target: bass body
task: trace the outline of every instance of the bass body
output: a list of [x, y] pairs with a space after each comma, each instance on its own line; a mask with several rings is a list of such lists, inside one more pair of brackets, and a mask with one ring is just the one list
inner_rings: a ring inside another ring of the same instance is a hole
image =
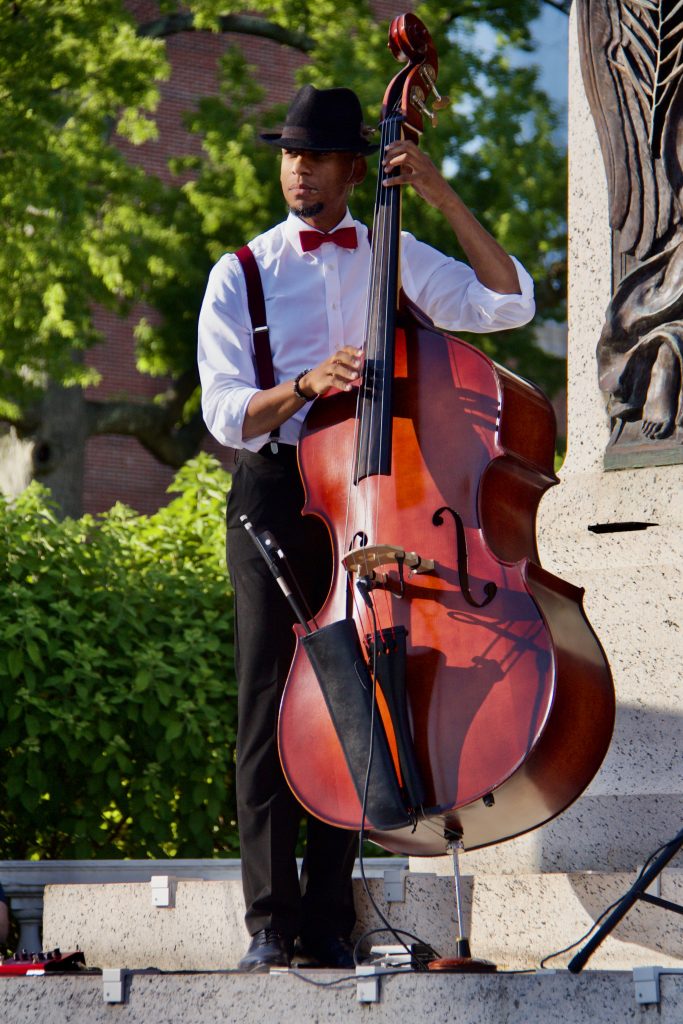
[[[317, 402], [310, 412], [298, 452], [307, 495], [304, 513], [318, 515], [327, 525], [334, 551], [335, 573], [328, 599], [315, 621], [319, 627], [351, 616], [365, 644], [373, 632], [343, 560], [352, 549], [383, 546], [413, 553], [432, 570], [413, 572], [395, 565], [378, 574], [373, 597], [391, 629], [405, 630], [405, 673], [410, 727], [425, 797], [410, 826], [377, 831], [367, 816], [364, 823], [371, 837], [390, 851], [419, 855], [441, 855], [455, 836], [470, 850], [508, 839], [546, 823], [573, 802], [593, 778], [609, 746], [614, 720], [614, 693], [607, 659], [581, 607], [583, 591], [541, 569], [535, 542], [535, 514], [542, 494], [554, 483], [554, 414], [541, 391], [495, 364], [474, 347], [433, 329], [412, 309], [405, 307], [396, 335], [391, 473], [359, 479], [348, 497], [349, 462], [357, 434], [356, 397], [342, 393]], [[299, 642], [283, 698], [279, 722], [279, 742], [284, 772], [296, 796], [309, 811], [332, 824], [357, 830], [361, 820], [361, 800], [315, 674]], [[385, 709], [384, 722], [400, 776], [391, 723]]]

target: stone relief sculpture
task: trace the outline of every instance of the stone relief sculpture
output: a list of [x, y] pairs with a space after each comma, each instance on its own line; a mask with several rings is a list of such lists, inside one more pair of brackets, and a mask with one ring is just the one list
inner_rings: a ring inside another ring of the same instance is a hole
[[577, 7], [582, 75], [601, 145], [608, 181], [610, 225], [613, 233], [613, 294], [597, 349], [600, 387], [606, 392], [613, 429], [604, 459], [607, 468], [683, 461], [683, 50], [683, 0], [578, 0]]

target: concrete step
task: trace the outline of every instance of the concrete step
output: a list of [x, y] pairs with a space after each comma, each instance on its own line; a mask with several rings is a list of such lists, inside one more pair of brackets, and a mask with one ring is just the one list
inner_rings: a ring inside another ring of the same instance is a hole
[[[43, 948], [83, 949], [90, 967], [158, 968], [164, 970], [219, 970], [235, 967], [246, 946], [241, 885], [238, 879], [210, 881], [165, 880], [166, 884], [128, 883], [46, 886], [44, 903]], [[507, 969], [534, 969], [544, 957], [580, 939], [604, 910], [632, 885], [633, 874], [587, 872], [568, 874], [463, 876], [463, 912], [473, 954]], [[453, 879], [446, 876], [395, 870], [386, 876], [368, 878], [369, 891], [379, 908], [395, 928], [403, 929], [433, 946], [441, 956], [455, 955], [456, 930]], [[642, 902], [636, 905], [593, 955], [589, 967], [620, 971], [651, 964], [683, 968], [683, 938], [679, 915]], [[356, 935], [382, 926], [359, 878], [354, 881], [358, 919]], [[683, 870], [666, 869], [660, 876], [662, 898], [683, 904]], [[561, 968], [571, 959], [572, 951], [553, 960], [548, 966]], [[385, 944], [396, 941], [384, 933], [373, 938], [374, 943]]]
[[[125, 978], [123, 989], [124, 1002], [113, 1005], [105, 1001], [102, 975], [24, 978], [0, 977], [0, 1020], [13, 1024], [182, 1024], [343, 1024], [394, 1024], [398, 1022], [482, 1024], [618, 1024], [628, 1021], [656, 1020], [658, 1024], [680, 1024], [683, 1014], [683, 974], [662, 975], [658, 982], [637, 980], [631, 972], [587, 971], [577, 976], [564, 972], [525, 975], [403, 974], [383, 977], [377, 991], [364, 980], [361, 991], [356, 977], [338, 972], [308, 971], [296, 974], [292, 971], [259, 975], [220, 973], [161, 974], [133, 972]], [[117, 986], [107, 982], [108, 996], [115, 995]], [[360, 1001], [359, 995], [367, 999], [377, 996], [377, 1002]]]

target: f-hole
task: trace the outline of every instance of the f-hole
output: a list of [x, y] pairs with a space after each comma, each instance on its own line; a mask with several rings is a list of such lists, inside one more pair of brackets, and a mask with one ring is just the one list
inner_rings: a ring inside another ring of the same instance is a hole
[[[350, 571], [347, 575], [346, 600], [346, 616], [351, 617], [353, 610], [353, 575]], [[353, 536], [347, 549], [351, 551], [357, 548], [365, 548], [368, 544], [368, 536], [364, 531], [358, 530]]]
[[436, 526], [442, 526], [444, 521], [443, 514], [447, 512], [451, 514], [455, 523], [457, 552], [457, 565], [459, 582], [462, 593], [467, 603], [476, 608], [482, 608], [488, 605], [493, 599], [497, 591], [497, 585], [491, 581], [486, 583], [483, 588], [485, 598], [478, 602], [472, 594], [469, 583], [467, 542], [464, 526], [461, 516], [449, 506], [442, 506], [432, 515], [432, 523]]

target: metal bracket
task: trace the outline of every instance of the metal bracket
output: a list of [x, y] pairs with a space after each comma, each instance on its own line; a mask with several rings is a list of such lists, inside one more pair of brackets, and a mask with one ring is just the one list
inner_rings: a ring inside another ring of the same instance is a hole
[[635, 995], [636, 1003], [645, 1005], [648, 1004], [658, 1004], [660, 1001], [660, 995], [659, 976], [661, 971], [661, 967], [637, 967], [633, 969], [633, 976], [635, 987]]
[[128, 970], [121, 968], [106, 968], [102, 970], [103, 986], [103, 1002], [111, 1004], [126, 1002], [126, 994], [125, 989]]
[[374, 965], [359, 965], [356, 967], [357, 989], [357, 1001], [361, 1003], [376, 1003], [380, 1001], [380, 979], [382, 971]]
[[384, 898], [386, 903], [395, 902], [405, 902], [405, 883], [407, 872], [405, 868], [395, 869], [387, 869], [383, 872], [384, 890]]
[[636, 1003], [643, 1005], [660, 1004], [660, 975], [665, 974], [683, 974], [683, 969], [677, 968], [669, 968], [658, 966], [649, 966], [645, 967], [634, 967], [633, 976], [635, 987], [635, 995]]
[[168, 875], [155, 875], [150, 877], [150, 883], [152, 895], [152, 905], [156, 907], [161, 907], [174, 908], [177, 883], [177, 877]]

